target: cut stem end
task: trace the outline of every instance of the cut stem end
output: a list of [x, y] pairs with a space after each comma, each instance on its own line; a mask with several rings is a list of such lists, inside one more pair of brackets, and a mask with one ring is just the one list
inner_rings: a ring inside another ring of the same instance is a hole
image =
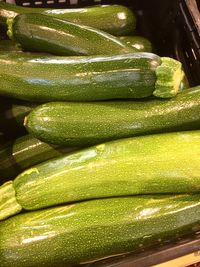
[[174, 59], [166, 57], [162, 57], [161, 60], [161, 65], [157, 67], [156, 72], [157, 80], [155, 85], [155, 89], [153, 93], [154, 96], [161, 98], [170, 98], [176, 96], [181, 89], [182, 81], [184, 77], [184, 73], [182, 69], [182, 63]]

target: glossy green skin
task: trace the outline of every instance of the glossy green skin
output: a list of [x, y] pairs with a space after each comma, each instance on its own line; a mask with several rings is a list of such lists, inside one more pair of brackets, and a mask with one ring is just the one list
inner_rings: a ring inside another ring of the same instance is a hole
[[45, 267], [67, 267], [82, 263], [86, 263], [98, 260], [107, 257], [115, 256], [129, 252], [138, 252], [149, 247], [159, 245], [167, 241], [172, 241], [185, 236], [191, 234], [200, 229], [200, 195], [185, 195], [168, 196], [148, 196], [106, 199], [90, 201], [33, 212], [18, 215], [6, 220], [0, 224], [0, 262], [1, 267], [34, 267], [38, 266]]
[[2, 131], [7, 139], [12, 139], [27, 133], [25, 128], [23, 125], [25, 116], [37, 105], [29, 102], [18, 100], [9, 99], [5, 98], [1, 98], [0, 101], [0, 115], [1, 113], [0, 120], [0, 131]]
[[125, 42], [121, 41], [116, 37], [98, 29], [62, 20], [42, 14], [30, 13], [26, 14], [17, 15], [13, 20], [12, 29], [12, 38], [21, 45], [24, 50], [28, 51], [45, 52], [58, 55], [65, 56], [88, 55], [108, 55], [129, 53], [137, 51], [134, 48], [127, 46]]
[[30, 167], [34, 165], [56, 157], [60, 156], [64, 153], [66, 154], [78, 149], [74, 147], [68, 147], [62, 148], [58, 146], [48, 144], [41, 141], [35, 138], [30, 135], [25, 135], [14, 140], [3, 144], [0, 148], [0, 175], [1, 181], [3, 181], [14, 178], [21, 172], [25, 169]]
[[4, 65], [4, 68], [0, 68], [0, 95], [8, 96], [25, 100], [38, 102], [57, 101], [89, 101], [122, 98], [137, 98], [146, 97], [152, 95], [156, 79], [155, 70], [160, 64], [160, 57], [154, 54], [148, 53], [131, 53], [133, 54], [109, 56], [71, 57], [40, 56], [33, 58], [32, 54], [29, 59], [27, 55], [22, 54], [6, 55], [0, 55], [0, 65]]
[[110, 140], [140, 135], [188, 130], [200, 129], [200, 86], [189, 89], [185, 89], [174, 98], [167, 100], [149, 99], [141, 101], [113, 101], [89, 103], [78, 103], [52, 102], [36, 107], [27, 117], [25, 126], [30, 134], [46, 142], [63, 145], [88, 145], [95, 144]]
[[14, 52], [18, 51], [22, 51], [21, 50], [17, 45], [16, 43], [10, 40], [1, 40], [0, 43], [0, 55], [3, 50], [3, 52], [6, 51], [16, 51]]
[[166, 193], [179, 193], [200, 192], [200, 158], [199, 154], [200, 140], [200, 131], [194, 131], [192, 132], [183, 132], [148, 136], [125, 139], [99, 145], [45, 162], [26, 170], [18, 176], [13, 182], [16, 193], [17, 202], [25, 209], [29, 210], [36, 209], [58, 204], [88, 199], [107, 197], [141, 194]]
[[134, 31], [136, 23], [136, 18], [132, 11], [128, 8], [124, 6], [118, 5], [105, 5], [81, 8], [59, 9], [32, 8], [23, 7], [9, 4], [8, 3], [0, 2], [0, 26], [1, 32], [6, 33], [7, 29], [6, 20], [8, 18], [14, 18], [17, 14], [32, 13], [41, 13], [61, 19], [84, 25], [93, 27], [107, 32], [114, 35], [126, 35], [130, 34]]
[[126, 44], [138, 50], [138, 52], [152, 52], [152, 46], [151, 42], [147, 39], [141, 36], [122, 36], [118, 38], [121, 38], [119, 39], [126, 42]]

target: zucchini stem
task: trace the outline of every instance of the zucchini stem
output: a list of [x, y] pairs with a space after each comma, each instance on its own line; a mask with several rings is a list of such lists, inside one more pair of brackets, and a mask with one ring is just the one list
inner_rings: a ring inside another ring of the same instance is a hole
[[7, 33], [8, 37], [12, 40], [14, 40], [13, 35], [13, 18], [8, 18], [6, 22], [8, 27]]
[[15, 196], [15, 190], [12, 181], [9, 181], [0, 186], [0, 221], [5, 219], [15, 214], [19, 213], [22, 209], [21, 205], [17, 202], [17, 200]]
[[161, 65], [157, 67], [156, 72], [157, 80], [155, 84], [155, 89], [153, 93], [154, 96], [162, 98], [170, 98], [176, 96], [181, 89], [182, 85], [182, 81], [184, 77], [184, 73], [182, 69], [182, 63], [172, 58], [166, 57], [162, 57], [161, 60]]

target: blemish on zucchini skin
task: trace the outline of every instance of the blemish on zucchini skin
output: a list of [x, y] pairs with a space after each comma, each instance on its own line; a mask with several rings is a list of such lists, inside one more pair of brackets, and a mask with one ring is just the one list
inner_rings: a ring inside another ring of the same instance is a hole
[[35, 172], [37, 174], [39, 174], [39, 172], [38, 168], [31, 168], [29, 169], [28, 169], [19, 175], [23, 176], [28, 175], [29, 175]]

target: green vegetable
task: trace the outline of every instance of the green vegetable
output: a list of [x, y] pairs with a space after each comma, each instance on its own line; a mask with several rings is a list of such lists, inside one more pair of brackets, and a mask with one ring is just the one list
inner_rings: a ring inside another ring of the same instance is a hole
[[10, 38], [19, 43], [24, 50], [39, 52], [45, 52], [60, 55], [73, 55], [109, 55], [136, 52], [134, 48], [127, 46], [125, 42], [118, 40], [120, 39], [98, 29], [62, 20], [42, 14], [32, 13], [18, 15], [12, 19], [8, 19], [8, 34]]
[[120, 198], [114, 198], [88, 201], [65, 206], [61, 206], [39, 211], [26, 213], [19, 215], [13, 217], [0, 223], [0, 267], [34, 267], [38, 266], [49, 267], [70, 267], [78, 264], [89, 263], [105, 258], [129, 252], [138, 252], [153, 246], [157, 246], [167, 241], [173, 241], [181, 237], [184, 237], [200, 230], [200, 195], [180, 195], [168, 196], [147, 196]]
[[[157, 74], [156, 74], [158, 67], [162, 69], [161, 60], [163, 59], [153, 53], [135, 53], [123, 55], [106, 56], [74, 57], [36, 56], [30, 55], [30, 57], [21, 53], [20, 55], [0, 55], [0, 64], [5, 66], [0, 71], [0, 95], [13, 97], [25, 100], [38, 102], [59, 101], [88, 101], [123, 98], [143, 98], [151, 95], [156, 88]], [[173, 86], [169, 89], [167, 84], [168, 91], [174, 91]], [[178, 79], [181, 86], [182, 74]], [[171, 59], [173, 66], [175, 61]], [[177, 81], [173, 83], [177, 85]]]
[[0, 26], [1, 32], [7, 32], [7, 27], [6, 20], [9, 18], [14, 18], [17, 14], [32, 13], [42, 13], [46, 15], [52, 16], [64, 20], [93, 27], [107, 32], [114, 35], [126, 35], [130, 34], [134, 31], [136, 23], [136, 18], [132, 11], [127, 7], [120, 5], [103, 5], [88, 7], [81, 8], [59, 9], [34, 8], [18, 6], [9, 4], [9, 3], [0, 2]]
[[148, 39], [141, 36], [123, 36], [119, 37], [122, 41], [126, 42], [126, 44], [136, 49], [140, 52], [152, 52], [152, 45], [150, 41]]
[[176, 60], [171, 61], [173, 60], [171, 58], [163, 57], [161, 58], [162, 64], [156, 69], [157, 81], [156, 79], [155, 89], [153, 93], [154, 96], [165, 98], [169, 98], [176, 95], [180, 88], [180, 76], [182, 80], [183, 78], [183, 72], [181, 68], [181, 64], [180, 62]]
[[0, 175], [1, 181], [14, 178], [21, 172], [25, 169], [46, 160], [60, 156], [64, 153], [68, 153], [78, 148], [73, 147], [68, 147], [62, 148], [58, 146], [48, 144], [41, 141], [29, 135], [26, 135], [6, 143], [0, 146]]
[[[22, 209], [29, 210], [33, 210], [64, 203], [97, 198], [120, 196], [142, 194], [181, 193], [200, 192], [200, 158], [199, 154], [200, 140], [200, 131], [195, 131], [191, 132], [183, 132], [148, 136], [125, 139], [99, 145], [53, 159], [35, 166], [22, 172], [15, 180], [6, 183], [0, 187], [0, 194], [3, 198], [0, 202], [0, 220], [8, 217], [18, 212]], [[11, 191], [15, 192], [11, 197], [7, 194]], [[17, 205], [17, 209], [15, 211], [15, 205]]]
[[[25, 116], [37, 105], [29, 102], [18, 100], [9, 99], [5, 98], [1, 98], [0, 101], [0, 115], [1, 113], [0, 120], [0, 132], [4, 133], [7, 139], [12, 139], [27, 133], [25, 128], [23, 125]], [[6, 63], [5, 65], [2, 66], [6, 66]]]
[[77, 103], [55, 102], [44, 104], [33, 109], [25, 119], [25, 126], [30, 134], [46, 142], [62, 145], [88, 145], [100, 143], [110, 140], [140, 135], [187, 130], [191, 130], [200, 129], [200, 86], [189, 89], [185, 89], [174, 98], [167, 100], [149, 99], [141, 101], [113, 101], [89, 103]]

